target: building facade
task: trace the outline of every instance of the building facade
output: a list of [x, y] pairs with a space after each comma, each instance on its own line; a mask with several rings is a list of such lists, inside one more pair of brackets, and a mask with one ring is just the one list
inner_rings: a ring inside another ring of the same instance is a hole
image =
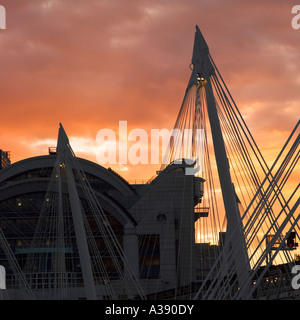
[[[94, 290], [94, 298], [103, 299], [145, 298], [156, 293], [189, 286], [196, 282], [199, 261], [195, 244], [195, 221], [201, 217], [193, 208], [202, 200], [204, 179], [185, 174], [186, 165], [184, 161], [180, 164], [172, 163], [148, 183], [131, 185], [113, 170], [105, 168], [90, 161], [72, 156], [73, 162], [60, 158], [59, 153], [52, 149], [48, 155], [35, 157], [20, 161], [0, 170], [0, 219], [1, 237], [0, 264], [6, 269], [6, 299], [84, 299], [89, 298], [87, 291]], [[78, 208], [82, 224], [76, 217], [75, 212]], [[75, 189], [73, 191], [70, 179], [74, 182]], [[78, 200], [77, 209], [74, 204]]]

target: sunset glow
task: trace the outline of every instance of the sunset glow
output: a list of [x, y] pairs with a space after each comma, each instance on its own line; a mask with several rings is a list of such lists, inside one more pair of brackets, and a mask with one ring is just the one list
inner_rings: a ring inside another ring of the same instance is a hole
[[[49, 147], [56, 143], [59, 121], [63, 124], [76, 155], [96, 162], [96, 136], [99, 129], [107, 128], [117, 131], [119, 121], [126, 120], [128, 124], [128, 131], [134, 128], [142, 128], [149, 133], [152, 128], [172, 130], [188, 82], [195, 24], [199, 25], [209, 45], [211, 53], [250, 130], [268, 163], [272, 163], [297, 121], [300, 109], [299, 44], [300, 31], [292, 28], [292, 3], [284, 1], [247, 1], [178, 1], [139, 1], [108, 1], [32, 0], [4, 0], [0, 3], [6, 8], [7, 28], [0, 31], [0, 58], [1, 66], [0, 79], [1, 115], [0, 148], [11, 151], [12, 162], [47, 153]], [[129, 165], [124, 166], [116, 165], [114, 169], [127, 179], [149, 179], [159, 167], [152, 165]]]
[[[81, 300], [125, 300], [132, 301], [174, 299], [181, 303], [187, 300], [300, 300], [300, 226], [300, 150], [300, 2], [280, 0], [184, 0], [0, 0], [0, 290], [0, 299]], [[106, 308], [105, 314], [121, 314]]]

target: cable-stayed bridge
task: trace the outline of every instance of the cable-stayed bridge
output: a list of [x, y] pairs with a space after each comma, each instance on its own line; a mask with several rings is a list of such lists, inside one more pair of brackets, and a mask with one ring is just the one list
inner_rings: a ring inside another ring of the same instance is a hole
[[[192, 71], [179, 114], [174, 127], [182, 131], [187, 128], [193, 129], [193, 134], [189, 139], [188, 147], [184, 149], [184, 142], [175, 135], [170, 145], [171, 160], [176, 160], [180, 154], [191, 160], [203, 159], [202, 172], [197, 173], [205, 179], [207, 199], [214, 219], [211, 220], [210, 231], [216, 233], [224, 230], [224, 226], [216, 226], [221, 217], [217, 206], [215, 184], [219, 183], [222, 193], [226, 222], [226, 237], [221, 253], [194, 298], [207, 299], [235, 299], [273, 296], [277, 298], [282, 290], [282, 295], [298, 295], [291, 287], [291, 269], [294, 263], [290, 249], [296, 249], [287, 246], [287, 240], [292, 236], [299, 237], [299, 183], [293, 191], [286, 192], [287, 183], [294, 171], [299, 170], [299, 120], [272, 166], [268, 166], [228, 89], [209, 51], [208, 45], [198, 27], [196, 27], [193, 55], [190, 67]], [[196, 129], [204, 130], [204, 144], [197, 148]], [[274, 270], [275, 260], [282, 264], [281, 269]], [[217, 174], [213, 175], [212, 166], [217, 167]], [[204, 229], [199, 229], [201, 234], [205, 233]], [[277, 276], [268, 278], [270, 273]], [[198, 204], [201, 211], [202, 204]]]
[[[96, 178], [86, 173], [82, 162], [75, 156], [64, 128], [60, 125], [56, 150], [51, 157], [51, 173], [47, 179], [47, 190], [40, 209], [36, 207], [31, 209], [36, 215], [30, 236], [21, 234], [17, 226], [10, 225], [23, 247], [16, 247], [5, 228], [0, 228], [1, 246], [12, 274], [12, 285], [18, 298], [43, 299], [47, 298], [66, 299], [78, 297], [77, 290], [87, 299], [121, 298], [136, 299], [241, 299], [299, 299], [299, 292], [292, 287], [292, 269], [296, 263], [293, 255], [299, 235], [299, 183], [296, 179], [299, 171], [299, 120], [271, 166], [267, 164], [228, 89], [211, 55], [207, 44], [200, 30], [196, 26], [190, 77], [164, 160], [156, 178], [142, 187], [134, 188], [118, 177], [118, 187], [122, 195], [105, 184], [103, 193], [95, 191], [92, 181]], [[3, 227], [8, 221], [5, 209], [23, 219], [24, 198], [16, 203], [6, 200], [7, 206], [0, 207]], [[123, 228], [108, 213], [108, 208], [122, 213]], [[190, 128], [188, 136], [180, 134]], [[111, 169], [107, 174], [116, 179]], [[193, 175], [187, 173], [187, 169], [193, 169]], [[150, 218], [155, 215], [157, 225]], [[121, 234], [117, 231], [116, 226], [123, 230]], [[210, 241], [214, 246], [206, 246]]]

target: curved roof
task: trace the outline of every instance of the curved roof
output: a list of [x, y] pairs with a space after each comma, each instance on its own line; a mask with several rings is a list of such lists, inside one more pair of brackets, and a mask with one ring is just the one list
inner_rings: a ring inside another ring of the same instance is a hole
[[[56, 155], [47, 155], [45, 156], [39, 156], [25, 159], [15, 163], [4, 169], [0, 170], [0, 201], [19, 195], [25, 194], [29, 192], [47, 191], [49, 181], [49, 177], [30, 178], [26, 178], [15, 181], [13, 178], [29, 172], [40, 169], [53, 168], [56, 160]], [[108, 170], [97, 164], [81, 158], [77, 158], [81, 168], [85, 173], [104, 181], [118, 191], [124, 196], [130, 196], [135, 195], [134, 189], [120, 176], [112, 171]], [[113, 216], [124, 225], [136, 225], [136, 222], [129, 212], [113, 198], [107, 195], [96, 192], [102, 207], [108, 211]], [[9, 183], [4, 182], [9, 181]]]
[[[95, 163], [85, 159], [77, 158], [82, 170], [86, 173], [94, 176], [106, 182], [116, 189], [123, 195], [134, 195], [135, 193], [134, 189], [127, 182], [127, 181], [113, 171], [105, 168]], [[56, 155], [47, 155], [43, 156], [39, 156], [25, 159], [17, 162], [4, 169], [0, 170], [0, 184], [6, 180], [23, 173], [37, 169], [53, 167], [55, 163], [56, 159]]]

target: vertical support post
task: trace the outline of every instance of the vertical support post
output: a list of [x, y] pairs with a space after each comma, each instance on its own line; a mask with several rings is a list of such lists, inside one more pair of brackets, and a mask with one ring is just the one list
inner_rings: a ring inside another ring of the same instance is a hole
[[83, 220], [81, 208], [81, 204], [79, 198], [76, 188], [73, 174], [69, 164], [66, 164], [67, 181], [69, 197], [71, 206], [72, 216], [73, 218], [76, 237], [79, 254], [80, 259], [80, 263], [83, 275], [85, 291], [87, 299], [92, 300], [96, 300], [96, 293], [92, 271], [91, 264], [91, 260], [88, 248], [87, 239]]
[[246, 247], [241, 218], [238, 208], [233, 186], [231, 179], [229, 165], [223, 138], [216, 107], [211, 85], [209, 78], [206, 89], [207, 95], [207, 107], [211, 129], [216, 160], [219, 178], [221, 186], [223, 199], [227, 220], [227, 232], [226, 230], [227, 237], [232, 239], [232, 249], [234, 246], [237, 250], [233, 250], [234, 258], [238, 276], [243, 273], [244, 275], [240, 280], [243, 284], [246, 280], [245, 278], [247, 275], [246, 270], [250, 272], [250, 267]]
[[227, 220], [227, 236], [232, 239], [231, 242], [231, 250], [233, 255], [239, 283], [244, 285], [247, 280], [248, 273], [250, 269], [249, 261], [243, 230], [241, 218], [236, 201], [235, 195], [231, 179], [228, 160], [226, 152], [222, 133], [218, 115], [214, 96], [210, 79], [210, 75], [214, 73], [214, 68], [211, 63], [209, 57], [209, 49], [197, 25], [196, 28], [195, 38], [192, 61], [194, 67], [189, 86], [193, 85], [197, 85], [197, 73], [207, 81], [205, 88], [206, 92], [206, 99], [207, 109], [212, 135], [215, 155], [224, 204]]
[[81, 205], [78, 193], [76, 187], [75, 181], [71, 164], [73, 155], [69, 147], [69, 141], [67, 136], [61, 124], [60, 127], [57, 148], [57, 152], [61, 163], [64, 163], [66, 174], [69, 198], [71, 206], [72, 215], [73, 219], [76, 238], [79, 254], [84, 283], [84, 286], [87, 299], [92, 300], [96, 300], [96, 291], [93, 276], [91, 265], [91, 260], [88, 247], [87, 238], [83, 218]]
[[58, 182], [57, 180], [58, 188], [58, 210], [57, 233], [57, 242], [58, 252], [56, 252], [56, 271], [58, 275], [60, 290], [58, 290], [58, 298], [62, 299], [65, 296], [67, 287], [67, 274], [66, 269], [65, 252], [64, 229], [63, 199], [62, 201], [63, 196], [62, 191], [62, 172], [64, 168], [64, 165], [60, 164], [57, 158], [56, 168], [58, 176]]

